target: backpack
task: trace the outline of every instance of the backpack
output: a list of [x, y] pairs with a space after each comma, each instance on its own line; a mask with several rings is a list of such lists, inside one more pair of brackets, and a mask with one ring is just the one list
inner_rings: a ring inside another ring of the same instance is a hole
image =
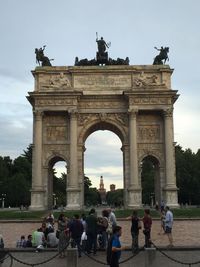
[[107, 254], [106, 252], [107, 259], [106, 257], [107, 261], [107, 264], [110, 264], [111, 263], [112, 253], [112, 244], [114, 237], [115, 236], [111, 236], [109, 240], [108, 239], [107, 252], [106, 250]]

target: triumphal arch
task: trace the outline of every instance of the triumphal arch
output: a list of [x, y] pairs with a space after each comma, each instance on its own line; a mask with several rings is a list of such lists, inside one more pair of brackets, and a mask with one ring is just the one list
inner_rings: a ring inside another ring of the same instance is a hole
[[35, 79], [35, 87], [33, 92], [29, 92], [28, 98], [33, 108], [34, 123], [33, 128], [33, 170], [31, 196], [31, 209], [41, 210], [51, 208], [52, 202], [53, 186], [51, 169], [54, 163], [59, 160], [66, 161], [68, 168], [66, 190], [66, 209], [80, 209], [84, 206], [84, 161], [85, 141], [90, 134], [98, 130], [109, 130], [115, 133], [121, 140], [123, 157], [124, 201], [126, 208], [140, 207], [142, 203], [141, 165], [145, 157], [150, 157], [154, 160], [156, 168], [155, 197], [157, 201], [164, 199], [165, 203], [172, 207], [178, 207], [175, 168], [174, 140], [173, 125], [173, 106], [178, 96], [177, 91], [171, 88], [171, 75], [173, 71], [168, 65], [117, 65], [99, 66], [72, 66], [56, 67], [48, 66], [38, 67], [32, 72]]

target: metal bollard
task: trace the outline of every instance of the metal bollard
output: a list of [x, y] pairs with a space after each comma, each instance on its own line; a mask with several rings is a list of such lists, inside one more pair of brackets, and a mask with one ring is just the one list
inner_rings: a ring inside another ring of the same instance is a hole
[[155, 261], [156, 259], [156, 249], [154, 248], [145, 248], [145, 267], [152, 267], [150, 266], [155, 267], [156, 265]]
[[77, 267], [78, 263], [77, 252], [77, 248], [68, 248], [66, 251], [66, 266], [69, 267]]

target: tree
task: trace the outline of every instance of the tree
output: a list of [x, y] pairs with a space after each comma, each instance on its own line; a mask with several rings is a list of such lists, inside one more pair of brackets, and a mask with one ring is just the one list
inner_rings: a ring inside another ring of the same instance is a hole
[[115, 207], [119, 206], [119, 207], [123, 205], [123, 189], [118, 189], [114, 191], [111, 191], [107, 192], [106, 198], [108, 205], [115, 206]]
[[100, 195], [97, 189], [95, 188], [90, 187], [92, 186], [91, 180], [86, 176], [84, 176], [84, 204], [87, 205], [87, 206], [100, 204], [101, 200], [100, 199]]

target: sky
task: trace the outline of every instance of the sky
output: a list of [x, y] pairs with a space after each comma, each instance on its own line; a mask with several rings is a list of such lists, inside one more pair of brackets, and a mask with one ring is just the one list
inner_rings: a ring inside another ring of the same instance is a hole
[[[32, 108], [26, 98], [29, 92], [34, 90], [34, 80], [31, 72], [36, 66], [34, 49], [46, 45], [45, 55], [54, 59], [53, 66], [73, 66], [75, 57], [93, 59], [96, 53], [96, 32], [111, 44], [108, 53], [111, 58], [124, 58], [128, 56], [130, 60], [130, 65], [144, 65], [152, 64], [153, 60], [157, 53], [154, 47], [169, 46], [169, 65], [174, 71], [172, 78], [172, 88], [179, 91], [180, 96], [174, 106], [174, 139], [183, 149], [190, 148], [196, 153], [200, 146], [199, 142], [200, 128], [199, 118], [200, 114], [200, 69], [199, 65], [200, 59], [200, 18], [199, 14], [200, 6], [200, 0], [171, 0], [167, 1], [157, 0], [100, 0], [41, 0], [0, 0], [0, 52], [1, 56], [0, 65], [0, 156], [9, 156], [13, 159], [19, 157], [32, 141]], [[86, 141], [85, 164], [85, 173], [91, 180], [93, 185], [98, 187], [100, 175], [103, 175], [106, 188], [114, 182], [118, 188], [123, 186], [123, 178], [121, 143], [118, 137], [109, 131], [98, 131], [89, 136]]]

